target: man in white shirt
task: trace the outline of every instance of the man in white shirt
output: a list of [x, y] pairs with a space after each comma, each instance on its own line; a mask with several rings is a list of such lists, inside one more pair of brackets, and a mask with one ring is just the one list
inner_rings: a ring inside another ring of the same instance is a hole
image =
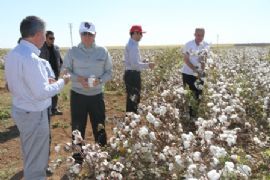
[[22, 150], [24, 163], [24, 179], [28, 180], [36, 179], [40, 180], [46, 179], [46, 170], [49, 157], [49, 136], [48, 113], [48, 108], [51, 104], [51, 97], [60, 92], [60, 91], [69, 80], [69, 76], [65, 75], [56, 81], [51, 81], [50, 79], [44, 63], [44, 59], [39, 58], [40, 49], [43, 44], [45, 39], [45, 22], [37, 16], [28, 16], [20, 23], [20, 30], [22, 39], [18, 45], [12, 50], [8, 54], [5, 61], [5, 75], [8, 87], [12, 95], [12, 116], [20, 132], [20, 138], [22, 146]]
[[145, 69], [153, 69], [155, 65], [152, 61], [148, 63], [142, 61], [139, 49], [139, 42], [141, 39], [143, 35], [144, 31], [142, 31], [142, 27], [139, 25], [133, 25], [130, 30], [130, 38], [125, 48], [125, 52], [124, 56], [125, 60], [125, 71], [124, 78], [126, 89], [127, 94], [126, 103], [126, 112], [132, 112], [137, 113], [138, 104], [140, 103], [141, 81], [141, 74], [140, 72]]
[[[205, 63], [204, 60], [204, 53], [207, 53], [209, 46], [204, 40], [203, 42], [205, 31], [203, 28], [197, 28], [196, 27], [194, 37], [195, 35], [195, 39], [190, 41], [186, 43], [183, 49], [184, 61], [184, 63], [182, 69], [183, 83], [184, 87], [188, 86], [190, 90], [194, 93], [195, 100], [199, 100], [199, 97], [202, 93], [202, 89], [197, 87], [199, 86], [198, 85], [194, 83], [199, 79], [200, 79], [204, 72]], [[200, 81], [199, 87], [203, 85], [203, 81]], [[193, 115], [192, 111], [194, 110], [190, 109], [190, 115]]]

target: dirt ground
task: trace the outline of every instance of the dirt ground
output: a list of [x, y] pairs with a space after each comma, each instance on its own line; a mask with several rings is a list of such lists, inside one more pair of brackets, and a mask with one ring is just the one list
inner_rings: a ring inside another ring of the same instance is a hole
[[[18, 129], [11, 118], [5, 120], [0, 120], [0, 179], [23, 179], [23, 165], [21, 153], [21, 149]], [[63, 144], [71, 141], [70, 113], [68, 99], [61, 108], [64, 114], [59, 116], [52, 116], [51, 123], [52, 142], [51, 149], [51, 153], [50, 160], [54, 160], [60, 155], [57, 155], [54, 149], [55, 145], [59, 144]], [[114, 126], [112, 120], [115, 117], [123, 117], [125, 108], [125, 93], [108, 92], [105, 93], [106, 115], [106, 131], [109, 139], [112, 134], [112, 129]], [[48, 177], [48, 179], [66, 179], [64, 175], [67, 168], [60, 166], [52, 176]], [[86, 137], [86, 143], [93, 143], [93, 137], [90, 122], [89, 120], [87, 124]], [[9, 93], [1, 86], [3, 88], [0, 88], [1, 98], [9, 96]], [[62, 157], [65, 154], [61, 154]], [[61, 101], [59, 104], [61, 105]]]

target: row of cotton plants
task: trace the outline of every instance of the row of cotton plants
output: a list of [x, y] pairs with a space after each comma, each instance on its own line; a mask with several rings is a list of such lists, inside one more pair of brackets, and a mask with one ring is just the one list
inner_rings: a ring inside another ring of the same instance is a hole
[[[106, 89], [113, 91], [117, 90], [118, 91], [123, 91], [124, 85], [123, 81], [123, 77], [125, 69], [124, 68], [124, 54], [123, 56], [124, 50], [122, 49], [109, 49], [110, 54], [112, 58], [113, 64], [113, 77], [111, 81], [106, 84]], [[154, 58], [160, 56], [158, 55], [164, 53], [164, 49], [151, 49], [153, 50], [145, 49], [141, 49], [141, 52], [143, 61], [147, 62], [151, 61], [155, 61], [155, 59]], [[148, 84], [147, 81], [146, 84]], [[148, 81], [151, 82], [153, 81]]]
[[[168, 64], [169, 70], [163, 72], [163, 78], [152, 72], [150, 87], [155, 86], [155, 88], [150, 88], [152, 96], [146, 96], [150, 89], [145, 89], [144, 93], [146, 97], [139, 107], [139, 114], [128, 113], [124, 119], [115, 119], [116, 126], [113, 130], [114, 135], [110, 139], [106, 148], [101, 148], [97, 145], [90, 145], [83, 141], [78, 132], [74, 132], [75, 143], [83, 143], [82, 151], [85, 158], [83, 165], [75, 164], [73, 158], [69, 156], [68, 161], [71, 165], [69, 172], [70, 178], [77, 178], [82, 171], [86, 169], [86, 177], [100, 179], [185, 179], [209, 179], [213, 180], [222, 178], [229, 179], [247, 179], [255, 176], [253, 172], [258, 170], [258, 164], [267, 166], [270, 159], [259, 158], [261, 152], [269, 147], [269, 130], [257, 126], [257, 117], [262, 117], [262, 121], [268, 123], [269, 95], [268, 97], [269, 80], [258, 80], [262, 74], [269, 77], [269, 72], [267, 68], [268, 63], [262, 60], [263, 55], [267, 52], [262, 49], [249, 49], [229, 50], [215, 54], [211, 52], [207, 60], [207, 73], [202, 100], [199, 106], [199, 116], [194, 122], [188, 115], [190, 92], [183, 89], [181, 77], [178, 66]], [[258, 115], [249, 110], [250, 99], [254, 100], [254, 111], [262, 113], [262, 115]], [[194, 130], [190, 131], [186, 126], [194, 126]], [[67, 144], [65, 149], [70, 149], [71, 144]], [[165, 58], [175, 57], [165, 54]], [[71, 148], [80, 150], [80, 146]]]

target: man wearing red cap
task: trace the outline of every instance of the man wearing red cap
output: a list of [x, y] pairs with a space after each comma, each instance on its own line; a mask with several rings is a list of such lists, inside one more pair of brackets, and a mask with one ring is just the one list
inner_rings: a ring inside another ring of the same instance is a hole
[[127, 94], [126, 105], [126, 112], [132, 112], [137, 113], [137, 111], [138, 105], [140, 101], [141, 81], [141, 76], [140, 72], [144, 69], [149, 69], [147, 68], [153, 69], [154, 67], [154, 63], [150, 62], [151, 63], [146, 63], [141, 60], [141, 57], [139, 49], [139, 45], [138, 43], [141, 39], [143, 35], [143, 33], [145, 33], [140, 25], [133, 25], [130, 30], [130, 38], [125, 48], [125, 71], [124, 78], [126, 89]]

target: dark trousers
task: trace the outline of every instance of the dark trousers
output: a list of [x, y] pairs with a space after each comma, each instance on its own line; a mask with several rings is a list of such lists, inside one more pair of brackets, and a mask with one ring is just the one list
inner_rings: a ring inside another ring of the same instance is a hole
[[[193, 94], [195, 99], [196, 99], [198, 104], [200, 103], [200, 99], [199, 98], [202, 93], [202, 90], [197, 89], [195, 85], [195, 82], [197, 79], [198, 78], [192, 75], [189, 75], [182, 73], [183, 81], [184, 89], [187, 85], [188, 86], [190, 90], [191, 90]], [[189, 109], [189, 113], [191, 117], [195, 117], [196, 115], [197, 109], [194, 109], [190, 104]], [[203, 85], [203, 81], [200, 81], [200, 84]]]
[[124, 80], [126, 88], [127, 97], [126, 98], [126, 112], [132, 112], [137, 113], [138, 105], [140, 102], [141, 83], [141, 76], [139, 71], [131, 70], [126, 70], [124, 76]]
[[188, 86], [190, 90], [194, 93], [196, 99], [199, 100], [199, 96], [202, 94], [202, 90], [197, 89], [195, 85], [195, 82], [197, 79], [195, 76], [182, 73], [183, 81], [184, 89], [187, 85]]
[[51, 111], [54, 112], [57, 110], [58, 96], [59, 95], [56, 95], [52, 97], [52, 102]]
[[[82, 138], [86, 139], [85, 138], [85, 131], [87, 123], [87, 119], [88, 115], [90, 116], [90, 120], [94, 137], [96, 143], [98, 143], [103, 146], [106, 144], [106, 140], [105, 123], [105, 105], [102, 93], [97, 95], [89, 96], [83, 95], [75, 92], [71, 90], [71, 96], [70, 103], [71, 109], [72, 127], [72, 131], [77, 129], [81, 132]], [[104, 128], [100, 132], [98, 129], [98, 124], [102, 124]]]

